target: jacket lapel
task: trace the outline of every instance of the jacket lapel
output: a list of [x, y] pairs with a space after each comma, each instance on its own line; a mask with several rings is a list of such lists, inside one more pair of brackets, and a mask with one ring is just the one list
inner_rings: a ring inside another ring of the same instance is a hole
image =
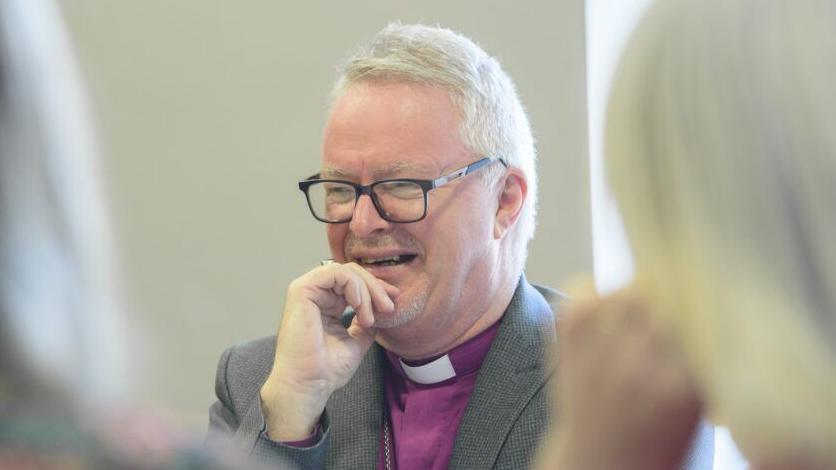
[[450, 462], [449, 468], [492, 468], [506, 438], [519, 415], [537, 392], [547, 382], [549, 372], [544, 363], [544, 352], [548, 343], [554, 339], [554, 319], [552, 311], [543, 296], [523, 278], [520, 283], [504, 316], [498, 332], [479, 373], [474, 391], [469, 400], [458, 434]]

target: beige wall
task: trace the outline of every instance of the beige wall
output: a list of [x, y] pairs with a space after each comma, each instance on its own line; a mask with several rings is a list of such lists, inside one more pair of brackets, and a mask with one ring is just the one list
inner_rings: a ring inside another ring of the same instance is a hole
[[182, 0], [61, 0], [89, 85], [103, 143], [107, 181], [138, 338], [132, 345], [137, 366], [134, 376], [139, 397], [172, 410], [197, 429], [205, 426], [206, 409], [213, 399], [213, 375], [219, 353], [229, 344], [275, 332], [287, 283], [328, 256], [323, 227], [311, 219], [294, 182], [317, 170], [324, 103], [337, 60], [389, 21], [440, 23], [466, 33], [499, 58], [517, 83], [539, 141], [542, 212], [537, 236], [532, 244], [527, 272], [530, 280], [553, 284], [578, 271], [591, 271], [586, 132], [583, 0], [543, 1], [382, 1], [322, 2]]

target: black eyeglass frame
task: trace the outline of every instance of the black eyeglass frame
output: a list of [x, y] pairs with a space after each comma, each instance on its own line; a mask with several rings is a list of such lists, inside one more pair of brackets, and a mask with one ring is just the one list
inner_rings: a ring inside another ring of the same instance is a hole
[[[443, 186], [455, 180], [463, 177], [497, 161], [507, 168], [508, 164], [503, 157], [486, 156], [474, 162], [436, 179], [429, 180], [423, 179], [400, 178], [388, 179], [374, 182], [368, 185], [362, 185], [351, 181], [336, 179], [321, 179], [318, 173], [298, 183], [298, 187], [305, 195], [308, 206], [314, 218], [325, 223], [334, 224], [349, 223], [353, 217], [353, 210], [350, 217], [341, 221], [334, 221], [323, 219], [317, 216], [310, 199], [308, 192], [309, 187], [318, 183], [340, 183], [353, 187], [355, 191], [355, 209], [361, 195], [368, 195], [381, 218], [391, 223], [412, 223], [420, 221], [426, 217], [428, 210], [428, 192]], [[393, 182], [407, 182], [417, 184], [423, 191], [423, 213], [418, 217], [411, 220], [393, 220], [385, 212], [373, 188], [378, 185]]]

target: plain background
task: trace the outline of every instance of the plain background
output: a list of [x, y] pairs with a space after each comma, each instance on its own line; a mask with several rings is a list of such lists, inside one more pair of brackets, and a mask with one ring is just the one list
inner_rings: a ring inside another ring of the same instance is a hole
[[318, 169], [325, 103], [337, 62], [390, 21], [437, 23], [461, 31], [498, 58], [514, 80], [532, 121], [539, 152], [540, 210], [538, 232], [530, 247], [527, 275], [531, 281], [558, 286], [578, 272], [589, 273], [592, 266], [587, 147], [583, 1], [398, 1], [308, 2], [188, 0], [60, 0], [87, 82], [104, 152], [105, 175], [132, 317], [131, 352], [135, 394], [141, 400], [171, 411], [197, 431], [205, 428], [218, 356], [230, 344], [275, 333], [280, 317], [287, 284], [328, 256], [323, 226], [311, 218], [295, 183]]

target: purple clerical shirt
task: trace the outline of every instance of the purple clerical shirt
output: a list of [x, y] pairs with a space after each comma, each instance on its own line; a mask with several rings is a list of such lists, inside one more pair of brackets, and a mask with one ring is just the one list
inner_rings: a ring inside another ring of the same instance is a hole
[[[387, 367], [385, 373], [385, 405], [389, 416], [390, 440], [390, 468], [441, 470], [448, 466], [458, 431], [466, 406], [474, 388], [478, 372], [500, 325], [498, 321], [486, 330], [448, 352], [449, 364], [456, 375], [436, 383], [419, 383], [410, 379], [398, 356], [387, 351]], [[408, 367], [418, 370], [439, 360], [443, 355], [414, 362], [404, 361]], [[384, 439], [381, 435], [378, 469], [387, 470], [384, 449]]]

